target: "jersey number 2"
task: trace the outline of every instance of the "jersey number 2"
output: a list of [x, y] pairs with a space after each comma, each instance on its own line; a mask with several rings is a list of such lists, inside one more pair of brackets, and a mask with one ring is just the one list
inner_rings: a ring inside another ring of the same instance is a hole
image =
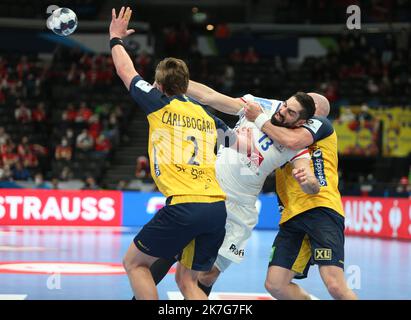
[[192, 156], [188, 162], [188, 164], [193, 165], [199, 166], [200, 165], [195, 159], [198, 153], [198, 144], [196, 138], [193, 136], [188, 136], [187, 139], [187, 141], [189, 141], [193, 142], [194, 146], [194, 151], [192, 155]]

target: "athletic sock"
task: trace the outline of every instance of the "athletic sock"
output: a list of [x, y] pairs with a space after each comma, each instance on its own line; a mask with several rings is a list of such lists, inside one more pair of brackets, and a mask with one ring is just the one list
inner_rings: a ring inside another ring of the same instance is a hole
[[[153, 263], [150, 269], [153, 278], [156, 285], [165, 277], [172, 266], [176, 261], [176, 260], [171, 259], [159, 258], [158, 260]], [[136, 300], [134, 296], [133, 295], [132, 300]]]
[[208, 287], [204, 285], [199, 281], [198, 282], [198, 287], [208, 296], [209, 296], [213, 286], [210, 286]]

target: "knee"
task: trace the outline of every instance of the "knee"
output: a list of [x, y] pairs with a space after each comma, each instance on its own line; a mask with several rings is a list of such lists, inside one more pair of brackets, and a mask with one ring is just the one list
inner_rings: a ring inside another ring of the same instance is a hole
[[127, 258], [127, 256], [124, 256], [122, 262], [123, 267], [128, 274], [129, 272], [133, 267], [133, 264], [131, 260], [132, 259]]
[[281, 281], [276, 280], [278, 279], [272, 278], [267, 278], [265, 282], [265, 287], [268, 292], [274, 297], [278, 298], [281, 294], [283, 290], [284, 286]]
[[343, 284], [339, 283], [336, 279], [332, 278], [330, 278], [325, 282], [328, 291], [333, 298], [338, 299], [342, 299], [343, 295], [344, 297], [345, 284]]

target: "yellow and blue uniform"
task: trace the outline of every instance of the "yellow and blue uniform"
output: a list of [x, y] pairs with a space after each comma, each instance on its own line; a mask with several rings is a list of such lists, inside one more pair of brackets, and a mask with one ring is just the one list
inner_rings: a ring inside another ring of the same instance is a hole
[[139, 249], [145, 253], [155, 257], [172, 258], [180, 254], [180, 262], [189, 268], [201, 271], [210, 269], [213, 264], [225, 235], [226, 208], [224, 203], [225, 195], [217, 181], [215, 174], [215, 150], [219, 130], [227, 131], [228, 127], [220, 120], [207, 113], [201, 105], [183, 95], [169, 97], [145, 81], [139, 76], [135, 76], [130, 85], [130, 94], [135, 101], [146, 114], [149, 124], [149, 137], [148, 150], [152, 175], [157, 187], [167, 198], [166, 206], [160, 210], [143, 228], [133, 241]]
[[277, 265], [295, 271], [298, 277], [302, 278], [306, 276], [310, 263], [315, 263], [321, 265], [335, 265], [343, 268], [344, 262], [344, 213], [340, 194], [338, 188], [338, 169], [337, 136], [329, 120], [323, 117], [314, 117], [304, 126], [313, 135], [314, 143], [308, 147], [311, 155], [311, 166], [321, 187], [319, 193], [312, 195], [304, 193], [296, 180], [292, 175], [292, 167], [289, 163], [276, 171], [276, 188], [282, 215], [280, 221], [280, 229], [273, 244], [272, 255], [270, 259], [270, 265]]

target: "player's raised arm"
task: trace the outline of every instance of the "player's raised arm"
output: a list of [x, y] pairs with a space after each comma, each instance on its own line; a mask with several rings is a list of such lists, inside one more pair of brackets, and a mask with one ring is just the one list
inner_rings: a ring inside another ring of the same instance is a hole
[[[313, 135], [306, 129], [301, 127], [291, 129], [283, 127], [273, 125], [268, 117], [260, 129], [268, 135], [271, 139], [276, 141], [282, 145], [286, 147], [294, 150], [298, 150], [306, 147], [310, 145], [314, 142]], [[254, 122], [263, 112], [257, 103], [248, 102], [245, 108], [245, 114], [247, 119]], [[261, 119], [259, 117], [259, 122]]]
[[110, 44], [113, 61], [118, 75], [121, 79], [125, 85], [129, 91], [131, 81], [138, 73], [135, 69], [132, 61], [125, 49], [123, 43], [121, 39], [135, 32], [135, 29], [127, 29], [128, 25], [132, 12], [132, 11], [128, 6], [126, 10], [124, 7], [122, 7], [117, 17], [116, 12], [114, 8], [112, 10], [112, 18], [109, 30], [110, 36]]
[[193, 98], [202, 104], [207, 105], [215, 109], [224, 113], [236, 115], [245, 105], [244, 101], [240, 99], [233, 98], [218, 92], [211, 88], [203, 84], [190, 80], [189, 85], [187, 92], [188, 96]]

